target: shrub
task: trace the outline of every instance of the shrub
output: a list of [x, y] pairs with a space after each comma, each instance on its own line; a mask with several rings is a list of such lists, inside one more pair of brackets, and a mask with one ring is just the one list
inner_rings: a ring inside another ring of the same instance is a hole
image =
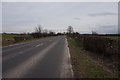
[[23, 41], [24, 40], [28, 40], [32, 38], [32, 37], [27, 35], [24, 35], [20, 36], [15, 36], [14, 38], [15, 42]]
[[113, 40], [108, 39], [108, 38], [94, 37], [87, 37], [84, 39], [84, 43], [82, 44], [84, 44], [84, 48], [89, 51], [90, 51], [103, 54], [106, 53], [106, 55], [109, 54], [109, 50], [108, 52], [105, 50], [110, 49], [111, 49], [112, 43]]
[[118, 41], [116, 40], [111, 39], [107, 38], [104, 38], [100, 36], [91, 35], [87, 34], [89, 35], [74, 34], [69, 36], [73, 38], [78, 42], [78, 44], [82, 45], [82, 46], [85, 50], [93, 52], [97, 54], [104, 55], [106, 57], [112, 56], [113, 55], [117, 55], [118, 53]]

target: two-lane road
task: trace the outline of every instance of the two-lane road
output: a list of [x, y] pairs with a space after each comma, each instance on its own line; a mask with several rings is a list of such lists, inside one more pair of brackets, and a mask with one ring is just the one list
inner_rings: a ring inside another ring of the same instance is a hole
[[46, 39], [37, 40], [29, 42], [27, 42], [20, 44], [10, 46], [2, 48], [2, 77], [5, 78], [71, 78], [73, 76], [72, 73], [72, 69], [71, 65], [70, 58], [69, 50], [67, 46], [67, 41], [65, 37], [66, 36], [56, 36], [58, 37], [44, 38]]

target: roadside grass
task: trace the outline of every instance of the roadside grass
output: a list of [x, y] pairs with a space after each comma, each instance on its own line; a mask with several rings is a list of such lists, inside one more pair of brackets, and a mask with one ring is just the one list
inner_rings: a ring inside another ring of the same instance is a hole
[[0, 38], [2, 38], [2, 35], [0, 33]]
[[84, 55], [83, 56], [84, 52], [83, 54], [82, 49], [83, 48], [79, 47], [79, 45], [73, 38], [69, 37], [67, 37], [68, 42], [70, 50], [71, 58], [73, 67], [74, 77], [77, 78], [115, 78], [115, 76], [108, 72], [102, 67], [95, 63]]
[[0, 33], [0, 48], [2, 45], [2, 35]]
[[120, 40], [120, 37], [116, 36], [103, 36], [106, 38], [115, 39], [116, 40]]

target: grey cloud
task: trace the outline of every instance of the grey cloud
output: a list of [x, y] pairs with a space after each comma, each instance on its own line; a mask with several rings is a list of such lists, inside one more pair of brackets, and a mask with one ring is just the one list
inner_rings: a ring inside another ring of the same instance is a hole
[[[117, 8], [119, 8], [115, 5], [118, 3], [82, 3], [51, 3], [33, 3], [35, 2], [29, 3], [24, 3], [26, 2], [20, 3], [11, 3], [7, 2], [9, 3], [2, 3], [2, 22], [4, 31], [9, 32], [17, 32], [15, 31], [24, 32], [27, 30], [27, 31], [31, 32], [34, 30], [34, 26], [38, 24], [40, 24], [47, 29], [52, 30], [52, 28], [55, 32], [60, 31], [66, 31], [67, 26], [70, 24], [74, 26], [78, 26], [78, 28], [80, 28], [80, 31], [86, 32], [84, 28], [85, 26], [89, 31], [89, 26], [100, 24], [103, 25], [109, 24], [109, 23], [113, 25], [117, 24], [116, 21], [116, 16], [106, 16], [101, 19], [100, 17], [90, 17], [86, 15], [90, 14], [90, 16], [94, 16], [111, 15], [116, 15]], [[106, 29], [106, 31], [111, 31], [107, 29]], [[78, 29], [75, 31], [79, 31], [79, 29]], [[99, 13], [98, 15], [98, 11], [99, 9]], [[102, 29], [104, 30], [104, 26]], [[56, 28], [60, 28], [59, 30]], [[109, 13], [112, 12], [114, 13]], [[88, 24], [90, 25], [85, 25]], [[80, 19], [80, 23], [79, 21]], [[54, 30], [55, 29], [57, 30]], [[66, 30], [63, 30], [64, 29]]]
[[89, 16], [104, 16], [113, 15], [117, 15], [117, 13], [107, 12], [103, 12], [105, 13], [97, 13], [89, 14]]
[[114, 33], [112, 34], [118, 33], [118, 26], [116, 25], [106, 25], [104, 26], [99, 26], [97, 29], [98, 32], [101, 33], [106, 33], [104, 34], [109, 33]]
[[76, 17], [72, 19], [78, 20], [82, 20], [80, 18]]

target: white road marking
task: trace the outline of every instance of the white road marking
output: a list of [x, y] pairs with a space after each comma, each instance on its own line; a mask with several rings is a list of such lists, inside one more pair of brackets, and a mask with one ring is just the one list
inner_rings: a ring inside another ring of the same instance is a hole
[[70, 69], [72, 73], [72, 77], [73, 79], [74, 75], [71, 62], [71, 58], [70, 51], [68, 45], [67, 38], [65, 38], [66, 40], [67, 46], [68, 50], [67, 48], [68, 52], [68, 55], [70, 63]]
[[36, 41], [40, 41], [38, 40], [34, 40], [32, 41], [31, 41], [20, 43], [10, 45], [2, 47], [3, 48], [4, 48], [17, 45], [21, 45], [24, 44], [22, 45], [29, 43]]
[[[36, 42], [35, 41], [25, 42], [26, 43], [14, 44], [14, 45], [9, 45], [9, 46], [6, 46], [2, 48], [5, 48], [5, 47], [15, 46], [15, 45], [22, 45], [23, 46], [15, 47], [15, 48], [11, 48], [12, 49], [2, 50], [2, 52], [5, 52], [19, 48], [25, 47], [25, 46], [32, 45], [28, 43]], [[36, 40], [36, 41], [39, 41], [39, 40]], [[23, 44], [23, 45], [22, 45]]]
[[[25, 51], [21, 51], [16, 54], [12, 54], [4, 57], [3, 60], [4, 61], [8, 60], [15, 57], [19, 55], [32, 49], [34, 48], [32, 46], [32, 48], [24, 50]], [[36, 45], [36, 47], [41, 46], [44, 44], [42, 43], [38, 45]]]
[[2, 50], [2, 54], [4, 52], [10, 51], [15, 49], [24, 47], [29, 45], [31, 44], [26, 44], [28, 45], [25, 45], [13, 48], [5, 50]]
[[61, 78], [73, 78], [74, 77], [71, 63], [71, 61], [70, 57], [71, 59], [69, 50], [67, 40], [65, 37], [65, 48], [63, 58], [62, 65], [61, 76], [60, 74]]
[[57, 41], [53, 43], [43, 50], [37, 54], [29, 58], [25, 61], [17, 66], [13, 69], [10, 70], [10, 71], [3, 75], [3, 77], [8, 78], [23, 78], [21, 77], [28, 73], [29, 70], [33, 68], [36, 64], [38, 64], [39, 61], [43, 59], [45, 55], [50, 51], [48, 50], [52, 50], [50, 49], [55, 46], [58, 42], [59, 41]]
[[15, 57], [19, 55], [24, 53], [33, 49], [33, 47], [30, 48], [23, 51], [17, 52], [19, 53], [9, 55], [4, 57], [3, 59], [2, 57], [3, 62]]
[[38, 47], [43, 45], [43, 43], [39, 44], [34, 47]]

